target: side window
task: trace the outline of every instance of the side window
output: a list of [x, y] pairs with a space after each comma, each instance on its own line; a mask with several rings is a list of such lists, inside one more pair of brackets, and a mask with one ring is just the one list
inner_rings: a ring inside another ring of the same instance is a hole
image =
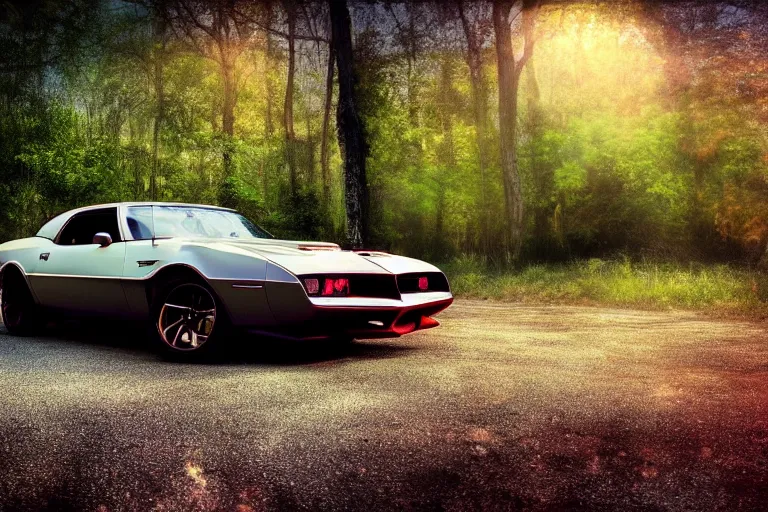
[[146, 206], [141, 206], [137, 207], [129, 207], [127, 211], [126, 218], [129, 229], [134, 240], [147, 240], [152, 238], [152, 229], [149, 227], [153, 225], [152, 212], [152, 207]]
[[60, 245], [85, 245], [93, 243], [93, 238], [96, 233], [104, 232], [109, 233], [114, 243], [121, 241], [117, 218], [117, 211], [114, 207], [110, 209], [98, 210], [85, 212], [75, 215], [64, 227], [57, 238], [56, 243]]

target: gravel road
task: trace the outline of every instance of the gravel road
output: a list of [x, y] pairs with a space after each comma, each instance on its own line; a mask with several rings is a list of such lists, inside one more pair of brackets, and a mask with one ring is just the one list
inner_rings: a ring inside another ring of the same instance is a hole
[[320, 344], [287, 344], [244, 338], [221, 358], [206, 364], [181, 364], [164, 361], [124, 328], [103, 329], [103, 336], [64, 330], [36, 338], [12, 338], [0, 327], [0, 510], [273, 510], [277, 509], [594, 510], [764, 510], [768, 499], [768, 330], [764, 324], [713, 320], [694, 314], [551, 306], [537, 307], [459, 300], [439, 317], [443, 327], [394, 340], [360, 342], [342, 349]]

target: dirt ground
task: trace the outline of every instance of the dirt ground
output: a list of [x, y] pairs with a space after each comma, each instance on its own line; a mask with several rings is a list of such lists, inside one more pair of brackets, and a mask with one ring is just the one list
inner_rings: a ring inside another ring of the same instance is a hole
[[263, 510], [284, 509], [575, 510], [765, 510], [768, 499], [768, 330], [764, 324], [713, 320], [695, 314], [552, 306], [527, 306], [459, 300], [440, 316], [442, 327], [396, 340], [359, 342], [347, 348], [241, 339], [220, 359], [203, 365], [165, 362], [128, 331], [99, 335], [65, 331], [34, 338], [13, 338], [0, 329], [0, 510]]

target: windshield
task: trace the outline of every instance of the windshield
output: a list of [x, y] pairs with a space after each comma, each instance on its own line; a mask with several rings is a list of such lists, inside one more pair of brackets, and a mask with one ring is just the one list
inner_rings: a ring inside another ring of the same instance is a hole
[[167, 237], [204, 238], [239, 238], [243, 239], [264, 238], [274, 238], [269, 233], [254, 224], [239, 213], [229, 211], [197, 207], [173, 206], [137, 206], [127, 208], [127, 223], [132, 235], [135, 240], [145, 240], [154, 238]]

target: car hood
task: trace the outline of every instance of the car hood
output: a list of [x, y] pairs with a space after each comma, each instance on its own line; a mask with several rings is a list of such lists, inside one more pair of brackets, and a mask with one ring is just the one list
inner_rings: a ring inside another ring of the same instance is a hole
[[[435, 267], [420, 260], [373, 251], [342, 251], [337, 244], [331, 243], [267, 239], [231, 240], [218, 239], [210, 243], [217, 245], [222, 249], [228, 248], [237, 252], [241, 251], [249, 252], [262, 257], [284, 268], [295, 275], [302, 275], [322, 273], [361, 273], [376, 274], [422, 272], [440, 271]], [[196, 239], [194, 243], [206, 243]]]

